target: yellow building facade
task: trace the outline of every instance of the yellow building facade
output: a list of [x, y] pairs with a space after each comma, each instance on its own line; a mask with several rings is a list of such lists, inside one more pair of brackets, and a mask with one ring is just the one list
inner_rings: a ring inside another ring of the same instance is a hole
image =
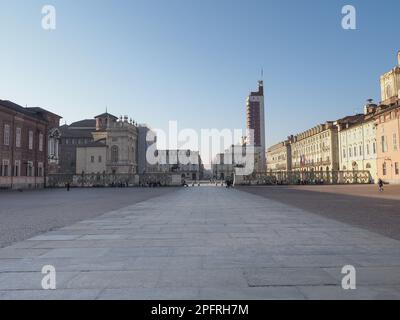
[[339, 133], [339, 166], [341, 171], [369, 171], [373, 182], [377, 182], [377, 153], [376, 130], [374, 115], [377, 105], [370, 104], [365, 107], [364, 114], [357, 115], [352, 117], [352, 120], [345, 123], [338, 123]]
[[381, 90], [381, 94], [382, 104], [389, 105], [396, 102], [400, 97], [400, 50], [398, 53], [398, 65], [394, 68], [388, 72], [381, 76], [380, 80]]
[[324, 123], [315, 127], [293, 137], [291, 145], [292, 171], [337, 171], [339, 168], [338, 141], [338, 132], [337, 128], [332, 121]]
[[285, 141], [277, 144], [271, 147], [267, 151], [267, 157], [266, 155], [267, 163], [267, 172], [276, 171], [291, 171], [292, 167], [291, 154], [291, 144], [289, 140]]

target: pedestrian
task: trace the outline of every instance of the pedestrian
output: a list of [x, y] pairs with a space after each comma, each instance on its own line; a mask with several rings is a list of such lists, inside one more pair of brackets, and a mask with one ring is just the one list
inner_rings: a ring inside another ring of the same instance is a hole
[[67, 182], [66, 186], [68, 193], [70, 190], [70, 184], [71, 183]]
[[384, 191], [384, 184], [382, 179], [379, 179], [378, 181], [379, 191], [382, 192]]

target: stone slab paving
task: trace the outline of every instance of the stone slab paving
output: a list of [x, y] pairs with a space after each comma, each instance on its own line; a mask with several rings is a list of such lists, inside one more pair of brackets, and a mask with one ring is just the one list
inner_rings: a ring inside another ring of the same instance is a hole
[[[0, 250], [0, 299], [282, 299], [400, 299], [400, 242], [396, 240], [319, 216], [269, 199], [236, 190], [212, 187], [182, 189], [127, 207], [41, 235]], [[341, 287], [341, 267], [351, 264], [357, 268], [357, 291], [344, 291]], [[41, 289], [41, 270], [44, 265], [53, 265], [57, 271], [57, 290], [45, 291]]]

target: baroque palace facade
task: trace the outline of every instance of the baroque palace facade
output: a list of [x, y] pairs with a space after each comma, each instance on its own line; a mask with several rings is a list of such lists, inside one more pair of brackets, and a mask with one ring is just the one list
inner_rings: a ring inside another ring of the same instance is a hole
[[398, 57], [398, 66], [381, 76], [380, 82], [381, 86], [381, 101], [379, 105], [369, 102], [364, 109], [364, 113], [350, 116], [334, 121], [326, 122], [295, 136], [291, 136], [285, 141], [275, 145], [267, 150], [267, 171], [271, 172], [288, 171], [316, 171], [320, 172], [345, 171], [365, 171], [370, 173], [371, 181], [376, 182], [380, 179], [388, 183], [400, 184], [400, 51]]
[[338, 169], [337, 142], [337, 129], [332, 122], [327, 122], [297, 135], [291, 138], [291, 154], [292, 164], [291, 166], [293, 171], [332, 171]]

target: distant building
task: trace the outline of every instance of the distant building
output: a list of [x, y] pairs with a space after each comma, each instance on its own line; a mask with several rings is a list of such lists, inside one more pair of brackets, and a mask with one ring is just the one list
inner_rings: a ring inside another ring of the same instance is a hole
[[374, 115], [377, 106], [373, 104], [367, 104], [365, 108], [364, 114], [357, 115], [341, 121], [340, 120], [335, 124], [338, 126], [339, 134], [339, 168], [343, 171], [369, 171], [374, 182], [377, 181], [377, 170], [376, 161], [377, 157], [376, 138], [376, 129]]
[[[156, 137], [156, 132], [152, 131], [150, 127], [144, 124], [142, 124], [138, 126], [138, 173], [141, 174], [148, 172], [147, 155], [147, 153], [150, 147], [152, 147], [156, 142], [157, 144]], [[147, 140], [148, 136], [149, 135], [154, 137], [154, 141], [149, 141]]]
[[234, 178], [235, 170], [234, 164], [232, 160], [233, 155], [227, 153], [230, 151], [226, 151], [228, 152], [217, 154], [215, 157], [212, 164], [212, 171], [213, 179], [219, 180], [232, 179]]
[[107, 173], [107, 145], [102, 142], [93, 142], [82, 146], [77, 146], [76, 151], [77, 166], [76, 170], [76, 174], [99, 174], [99, 175]]
[[291, 158], [291, 141], [287, 140], [275, 145], [269, 148], [267, 152], [267, 171], [292, 171]]
[[259, 156], [260, 160], [256, 169], [257, 171], [264, 172], [266, 166], [265, 155], [266, 151], [265, 122], [264, 90], [263, 81], [258, 81], [258, 92], [251, 92], [247, 99], [246, 113], [247, 115], [247, 129], [254, 131], [254, 135], [248, 138], [248, 143], [255, 146], [255, 149], [259, 152]]
[[77, 170], [76, 164], [77, 146], [85, 146], [91, 144], [94, 140], [92, 134], [92, 132], [96, 130], [96, 119], [86, 119], [73, 123], [70, 125], [63, 125], [60, 129], [61, 133], [60, 158], [60, 173], [67, 174], [75, 174]]
[[95, 117], [96, 127], [92, 133], [92, 142], [84, 145], [78, 145], [76, 153], [76, 174], [88, 173], [122, 174], [138, 174], [137, 154], [138, 146], [138, 130], [136, 124], [131, 120], [129, 121], [127, 116], [118, 118], [108, 113], [105, 113]]
[[61, 117], [53, 113], [41, 108], [26, 108], [9, 101], [0, 100], [0, 188], [9, 188], [13, 189], [22, 188], [36, 188], [45, 186], [46, 177], [49, 172], [57, 172], [59, 163], [59, 150], [58, 146], [60, 137], [59, 124]]
[[[260, 150], [248, 145], [246, 139], [242, 139], [242, 144], [233, 145], [222, 153], [216, 155], [212, 163], [212, 174], [214, 179], [220, 180], [233, 179], [235, 175], [246, 176], [261, 172], [256, 169], [260, 167]], [[265, 168], [263, 171], [265, 172]]]
[[292, 171], [337, 171], [339, 167], [338, 140], [338, 132], [337, 128], [332, 121], [328, 121], [293, 137], [293, 141], [291, 145]]
[[176, 174], [180, 175], [182, 179], [187, 180], [192, 180], [197, 181], [203, 179], [204, 167], [199, 152], [195, 151], [187, 150], [157, 150], [155, 155], [157, 160], [156, 164], [147, 163], [147, 169], [146, 173], [150, 174], [154, 173], [155, 174]]

